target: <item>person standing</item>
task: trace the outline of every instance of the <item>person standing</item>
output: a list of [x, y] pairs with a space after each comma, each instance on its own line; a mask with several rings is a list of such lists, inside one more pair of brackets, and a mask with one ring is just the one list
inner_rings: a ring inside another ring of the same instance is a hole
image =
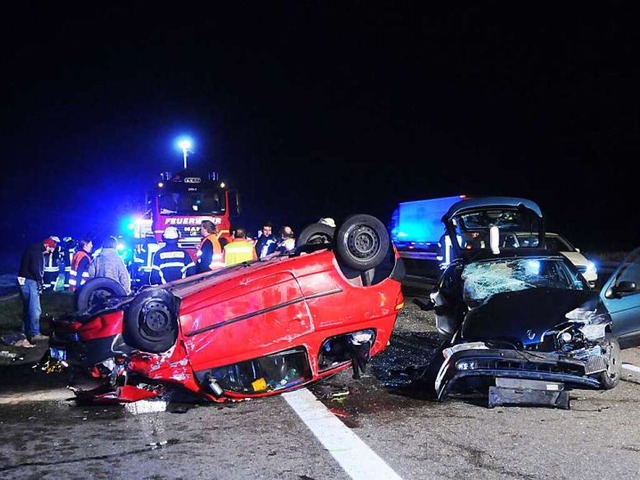
[[88, 267], [88, 278], [105, 277], [110, 278], [116, 281], [122, 285], [127, 295], [131, 294], [131, 278], [124, 262], [117, 251], [117, 238], [110, 236], [103, 240], [100, 252], [95, 257]]
[[71, 265], [72, 263], [73, 257], [76, 251], [77, 243], [72, 237], [68, 236], [63, 238], [61, 243], [62, 247], [60, 267], [58, 277], [55, 288], [56, 291], [62, 291], [70, 288]]
[[258, 238], [255, 245], [255, 250], [257, 255], [260, 260], [275, 252], [277, 246], [278, 240], [273, 231], [273, 224], [269, 221], [264, 221], [263, 225]]
[[190, 256], [187, 251], [179, 247], [178, 242], [180, 234], [176, 227], [170, 226], [165, 229], [163, 236], [165, 245], [155, 252], [152, 261], [152, 267], [150, 281], [152, 285], [164, 284], [178, 279], [185, 278], [188, 274], [188, 270], [193, 264]]
[[225, 265], [229, 266], [249, 261], [254, 261], [258, 259], [256, 251], [253, 242], [246, 238], [246, 232], [244, 228], [240, 227], [235, 229], [233, 239], [223, 247], [223, 256], [225, 261]]
[[91, 253], [94, 244], [90, 238], [81, 238], [78, 242], [77, 248], [71, 260], [70, 276], [69, 281], [69, 288], [71, 292], [75, 292], [80, 287], [87, 281], [89, 277], [88, 268], [92, 260]]
[[277, 247], [277, 251], [281, 253], [286, 253], [293, 250], [296, 242], [292, 228], [288, 226], [283, 226], [280, 230], [280, 240]]
[[222, 248], [217, 236], [217, 230], [215, 224], [209, 220], [203, 220], [201, 223], [201, 234], [203, 238], [198, 252], [198, 256], [196, 264], [196, 273], [201, 273], [211, 271], [215, 271], [225, 267]]
[[54, 290], [56, 285], [61, 263], [62, 263], [62, 246], [59, 237], [55, 236], [48, 237], [55, 242], [56, 246], [53, 252], [46, 254], [45, 252], [44, 261], [43, 286], [43, 290]]
[[46, 340], [48, 337], [42, 334], [40, 328], [40, 318], [42, 311], [40, 297], [44, 287], [44, 255], [52, 255], [58, 245], [52, 238], [48, 238], [42, 241], [32, 244], [23, 252], [20, 263], [17, 280], [20, 290], [23, 307], [22, 332], [27, 338], [28, 342], [22, 346], [32, 346], [31, 342], [35, 340]]

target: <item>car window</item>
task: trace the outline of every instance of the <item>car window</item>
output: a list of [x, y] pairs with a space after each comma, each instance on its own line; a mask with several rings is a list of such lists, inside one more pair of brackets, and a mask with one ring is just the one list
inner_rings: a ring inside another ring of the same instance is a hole
[[625, 261], [624, 266], [622, 266], [617, 278], [616, 283], [623, 281], [630, 281], [634, 282], [640, 286], [640, 248], [626, 258]]
[[546, 247], [553, 250], [558, 251], [573, 251], [574, 249], [570, 244], [561, 237], [546, 237]]
[[467, 265], [462, 273], [463, 289], [463, 298], [467, 303], [472, 305], [485, 300], [493, 294], [535, 288], [586, 289], [587, 287], [577, 275], [560, 259], [538, 258], [519, 259], [498, 259], [489, 261], [477, 262]]
[[516, 236], [520, 247], [534, 248], [538, 247], [538, 239], [537, 235], [531, 234], [520, 234]]

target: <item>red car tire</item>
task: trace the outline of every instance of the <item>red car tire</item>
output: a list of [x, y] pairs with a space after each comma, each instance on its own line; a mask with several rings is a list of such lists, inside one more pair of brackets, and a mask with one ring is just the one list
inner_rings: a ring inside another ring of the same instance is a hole
[[302, 230], [298, 236], [296, 242], [296, 246], [311, 244], [332, 244], [335, 232], [335, 228], [322, 223], [315, 223], [309, 225]]
[[137, 296], [132, 302], [125, 314], [123, 332], [125, 342], [130, 346], [146, 352], [155, 353], [165, 352], [175, 344], [178, 334], [178, 324], [174, 297], [165, 289], [149, 289]]
[[115, 280], [107, 277], [96, 277], [89, 280], [77, 290], [74, 295], [74, 306], [77, 311], [82, 312], [91, 310], [102, 307], [106, 299], [110, 297], [125, 297], [126, 293], [123, 286]]
[[389, 253], [390, 243], [389, 234], [385, 225], [376, 217], [366, 214], [350, 215], [339, 227], [334, 240], [336, 256], [341, 263], [350, 268], [363, 272], [374, 268], [381, 264]]

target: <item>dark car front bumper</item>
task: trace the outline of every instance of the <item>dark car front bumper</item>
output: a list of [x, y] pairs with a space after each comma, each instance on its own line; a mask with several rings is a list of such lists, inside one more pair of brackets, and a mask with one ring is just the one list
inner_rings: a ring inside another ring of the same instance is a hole
[[477, 379], [489, 380], [499, 378], [511, 378], [527, 380], [535, 380], [560, 383], [569, 388], [596, 389], [601, 388], [600, 380], [593, 375], [605, 370], [606, 366], [601, 355], [590, 355], [583, 359], [572, 358], [566, 355], [554, 352], [539, 352], [505, 349], [471, 348], [458, 351], [446, 358], [439, 371], [435, 383], [435, 391], [439, 400], [446, 398], [449, 394], [462, 380]]

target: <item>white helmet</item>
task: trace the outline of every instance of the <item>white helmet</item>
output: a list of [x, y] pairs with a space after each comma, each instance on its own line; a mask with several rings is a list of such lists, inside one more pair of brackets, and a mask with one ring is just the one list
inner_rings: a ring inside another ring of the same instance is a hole
[[334, 228], [336, 227], [336, 224], [333, 218], [329, 217], [325, 217], [319, 219], [318, 223], [324, 224]]
[[168, 226], [165, 230], [163, 234], [163, 238], [166, 240], [175, 240], [179, 238], [179, 232], [177, 228], [172, 226]]

